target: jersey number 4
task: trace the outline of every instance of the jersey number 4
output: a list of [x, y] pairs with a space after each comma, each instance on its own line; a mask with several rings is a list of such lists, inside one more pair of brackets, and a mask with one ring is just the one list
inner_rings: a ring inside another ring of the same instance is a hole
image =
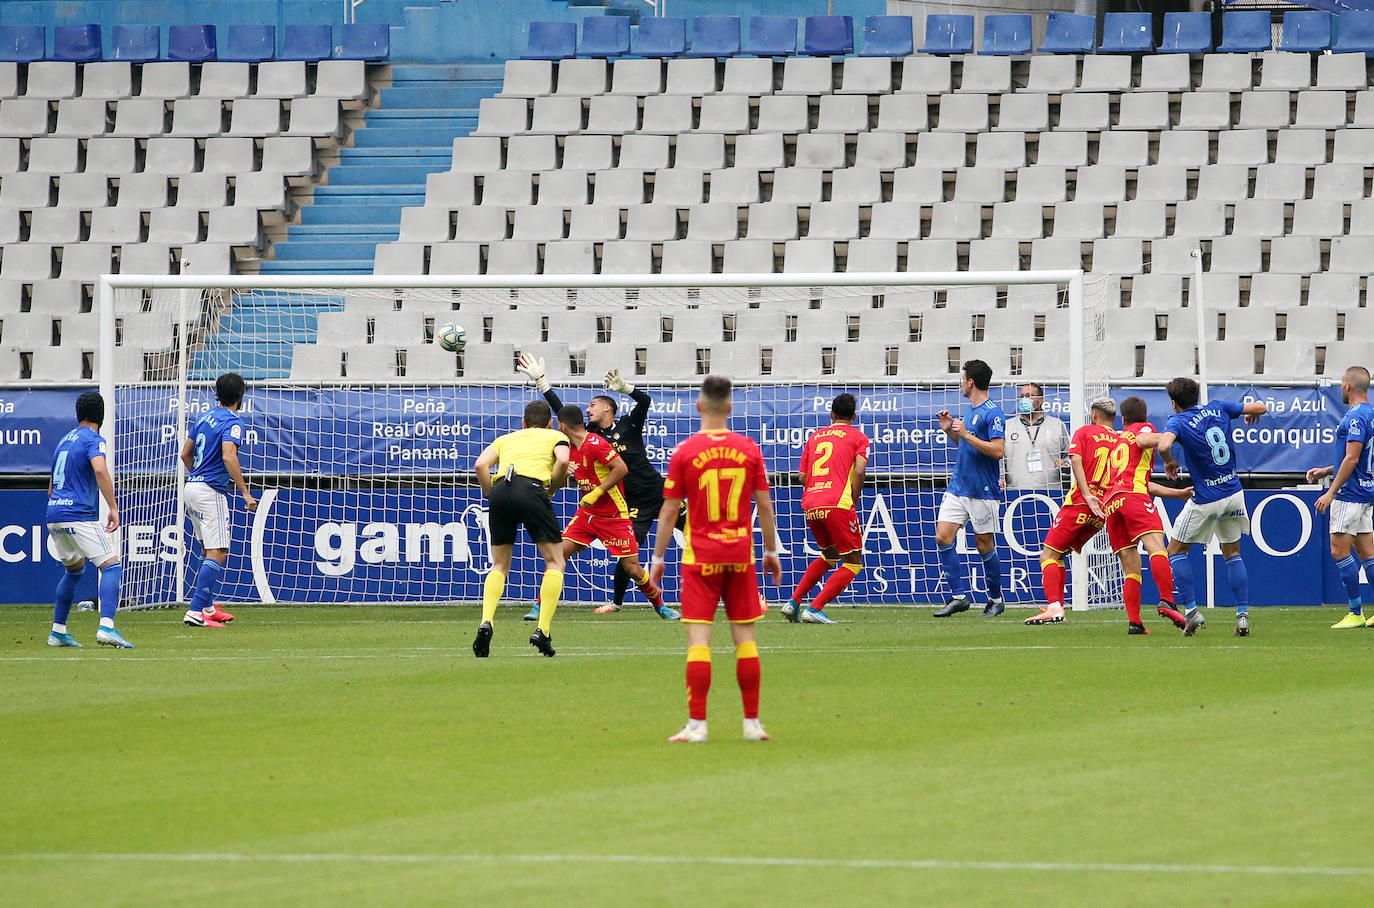
[[726, 482], [729, 487], [725, 496], [725, 519], [733, 523], [739, 519], [740, 503], [748, 472], [743, 468], [712, 468], [703, 471], [699, 476], [698, 488], [705, 491], [707, 495], [707, 515], [710, 522], [720, 522], [722, 515], [722, 503], [721, 482]]

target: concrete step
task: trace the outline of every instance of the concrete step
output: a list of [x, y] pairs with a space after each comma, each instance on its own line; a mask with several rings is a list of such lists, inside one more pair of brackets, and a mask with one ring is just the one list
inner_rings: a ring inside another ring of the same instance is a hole
[[483, 98], [491, 96], [500, 90], [500, 84], [483, 82], [465, 83], [417, 82], [381, 90], [381, 110], [404, 109], [430, 109], [439, 108], [476, 110]]
[[363, 186], [353, 185], [343, 186], [317, 186], [314, 195], [316, 204], [355, 204], [381, 203], [390, 204], [413, 204], [408, 199], [413, 197], [418, 193], [423, 199], [423, 188], [418, 189], [414, 186], [374, 185]]
[[292, 261], [328, 261], [374, 259], [377, 242], [346, 240], [342, 238], [333, 238], [327, 241], [304, 242], [295, 240], [280, 244], [275, 249], [275, 261], [281, 262]]
[[329, 177], [331, 187], [346, 186], [375, 186], [404, 185], [410, 187], [417, 187], [422, 191], [428, 174], [437, 170], [448, 169], [451, 161], [435, 166], [418, 165], [412, 166], [375, 164], [368, 166], [341, 166], [331, 169]]
[[476, 63], [395, 64], [392, 68], [392, 78], [393, 84], [416, 81], [500, 81], [504, 75], [504, 62]]
[[444, 126], [422, 126], [372, 125], [355, 131], [353, 135], [355, 147], [451, 147], [454, 138], [468, 135], [477, 125], [478, 120], [474, 117], [460, 122], [454, 122]]
[[385, 204], [361, 202], [353, 205], [317, 205], [302, 207], [301, 212], [301, 225], [344, 225], [359, 226], [371, 228], [382, 224], [398, 226], [403, 206], [410, 203]]
[[375, 242], [388, 242], [396, 240], [399, 234], [398, 228], [393, 224], [370, 223], [352, 224], [294, 224], [289, 227], [287, 235], [291, 241], [313, 239], [320, 240], [331, 237], [348, 238], [376, 237]]
[[363, 260], [313, 261], [265, 261], [261, 263], [260, 274], [372, 274], [373, 258]]

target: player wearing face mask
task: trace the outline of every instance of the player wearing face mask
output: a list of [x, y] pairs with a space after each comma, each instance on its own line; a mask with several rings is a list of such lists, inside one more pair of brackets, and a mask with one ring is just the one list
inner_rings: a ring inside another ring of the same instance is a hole
[[1004, 458], [1003, 487], [1009, 490], [1045, 490], [1060, 492], [1065, 488], [1064, 472], [1068, 465], [1066, 453], [1069, 439], [1064, 421], [1043, 412], [1043, 389], [1038, 383], [1028, 383], [1020, 388], [1016, 417], [1005, 421], [1006, 451]]

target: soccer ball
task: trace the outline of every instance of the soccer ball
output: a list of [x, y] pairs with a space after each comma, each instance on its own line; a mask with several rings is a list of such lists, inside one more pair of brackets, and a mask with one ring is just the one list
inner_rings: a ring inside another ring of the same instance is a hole
[[447, 351], [457, 353], [464, 349], [466, 342], [466, 331], [459, 325], [452, 323], [448, 323], [439, 327], [436, 333], [436, 340], [439, 346]]

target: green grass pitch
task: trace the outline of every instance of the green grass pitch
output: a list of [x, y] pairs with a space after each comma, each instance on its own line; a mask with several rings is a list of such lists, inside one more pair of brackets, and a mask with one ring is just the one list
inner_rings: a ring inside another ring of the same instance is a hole
[[969, 613], [941, 622], [924, 609], [835, 609], [837, 627], [787, 626], [774, 609], [760, 626], [766, 744], [744, 744], [727, 630], [717, 627], [708, 745], [667, 745], [685, 717], [683, 629], [639, 609], [608, 617], [567, 607], [554, 622], [555, 659], [534, 655], [518, 607], [503, 607], [490, 660], [473, 659], [474, 607], [241, 608], [229, 629], [192, 632], [169, 610], [120, 616], [130, 653], [94, 646], [95, 615], [72, 615], [80, 652], [46, 649], [47, 607], [0, 609], [0, 751], [5, 777], [0, 812], [0, 892], [8, 905], [48, 905], [663, 904], [1368, 904], [1374, 897], [1369, 798], [1362, 786], [1374, 734], [1367, 707], [1374, 631], [1329, 631], [1338, 609], [1256, 609], [1251, 639], [1231, 636], [1231, 613], [1217, 610], [1200, 636], [1186, 640], [1158, 619], [1149, 638], [1127, 637], [1123, 612], [1072, 615], [1065, 625], [1028, 629], [1018, 611], [990, 621]]

